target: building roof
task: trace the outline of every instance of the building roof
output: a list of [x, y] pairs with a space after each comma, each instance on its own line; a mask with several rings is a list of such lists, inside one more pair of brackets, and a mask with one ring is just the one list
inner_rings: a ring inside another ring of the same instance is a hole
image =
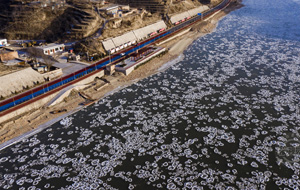
[[106, 51], [107, 49], [107, 51], [112, 49], [116, 47], [115, 46], [112, 40], [113, 39], [110, 39], [106, 40], [102, 42], [105, 49]]
[[143, 39], [143, 38], [148, 36], [148, 34], [149, 34], [163, 28], [167, 28], [167, 27], [164, 21], [160, 20], [162, 21], [159, 21], [155, 23], [144, 27], [133, 31], [135, 35], [138, 39], [139, 40]]
[[26, 87], [28, 86], [29, 87], [33, 86], [33, 82], [38, 82], [36, 81], [43, 82], [44, 82], [44, 75], [42, 75], [35, 71], [30, 67], [10, 74], [5, 75], [0, 77], [0, 97], [1, 95], [4, 97], [11, 95], [13, 91], [14, 92], [17, 91], [17, 92], [21, 91]]
[[119, 46], [125, 43], [135, 41], [137, 40], [133, 32], [131, 31], [129, 32], [128, 32], [120, 36], [116, 37], [112, 39], [115, 45], [118, 46]]
[[188, 11], [186, 11], [172, 16], [171, 17], [170, 19], [172, 23], [175, 23], [183, 19], [194, 15], [190, 15]]

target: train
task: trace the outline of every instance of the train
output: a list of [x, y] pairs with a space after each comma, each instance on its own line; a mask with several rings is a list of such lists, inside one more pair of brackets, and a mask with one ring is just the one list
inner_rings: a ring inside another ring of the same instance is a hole
[[15, 96], [0, 102], [0, 116], [3, 116], [16, 110], [24, 106], [34, 102], [52, 94], [59, 91], [64, 88], [88, 77], [100, 71], [104, 70], [106, 65], [117, 61], [121, 59], [125, 56], [130, 54], [146, 46], [156, 43], [165, 39], [189, 27], [195, 23], [214, 14], [216, 12], [226, 7], [232, 0], [223, 0], [220, 4], [213, 8], [202, 14], [197, 15], [194, 17], [186, 20], [168, 29], [154, 35], [147, 39], [129, 47], [117, 53], [111, 55], [87, 67], [68, 75], [47, 83]]

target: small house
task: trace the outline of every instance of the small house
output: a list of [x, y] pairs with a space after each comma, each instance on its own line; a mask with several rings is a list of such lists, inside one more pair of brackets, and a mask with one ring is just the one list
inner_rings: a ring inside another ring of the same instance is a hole
[[110, 15], [114, 17], [122, 17], [123, 13], [123, 11], [127, 11], [131, 9], [130, 8], [129, 5], [110, 5], [108, 6], [107, 6], [100, 8], [100, 11], [106, 13], [104, 14]]
[[105, 12], [107, 15], [111, 15], [112, 14], [113, 15], [117, 13], [119, 9], [119, 5], [109, 5], [111, 6], [107, 6], [100, 9], [101, 12]]
[[68, 57], [68, 61], [69, 60], [79, 61], [80, 59], [80, 55], [71, 55]]
[[0, 47], [3, 46], [7, 46], [8, 44], [7, 43], [7, 39], [0, 39]]
[[52, 55], [56, 53], [63, 52], [65, 49], [65, 45], [63, 44], [57, 44], [53, 43], [51, 44], [40, 46], [35, 47], [38, 51], [46, 55]]

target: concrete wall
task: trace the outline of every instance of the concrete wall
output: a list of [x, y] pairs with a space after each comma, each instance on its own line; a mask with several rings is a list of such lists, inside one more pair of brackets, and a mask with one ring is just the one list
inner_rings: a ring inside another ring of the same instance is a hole
[[80, 90], [88, 86], [88, 83], [93, 82], [96, 77], [102, 78], [100, 77], [104, 76], [104, 70], [102, 70], [87, 78], [63, 89], [54, 97], [48, 102], [47, 103], [45, 106], [53, 106], [61, 102], [70, 94], [72, 90]]
[[136, 67], [132, 67], [130, 68], [125, 70], [124, 73], [125, 75], [129, 75], [135, 68]]
[[52, 80], [62, 75], [63, 75], [62, 69], [56, 69], [56, 70], [42, 74], [44, 78], [49, 78], [49, 80]]
[[96, 73], [91, 76], [90, 76], [87, 78], [78, 82], [78, 83], [75, 84], [79, 85], [83, 85], [91, 82], [97, 77], [101, 78], [102, 77], [104, 76], [104, 70], [103, 70], [101, 71], [100, 71]]
[[61, 102], [67, 97], [69, 96], [73, 89], [74, 90], [80, 90], [86, 87], [86, 85], [81, 85], [79, 86], [75, 86], [71, 88], [69, 88], [65, 91], [61, 90], [61, 92], [58, 92], [60, 93], [56, 95], [47, 105], [49, 107], [53, 106]]
[[119, 67], [115, 67], [115, 70], [118, 72], [124, 73], [125, 75], [129, 75], [134, 69], [136, 67], [133, 66], [129, 68]]
[[57, 93], [55, 93], [51, 95], [37, 101], [21, 108], [4, 116], [0, 117], [0, 123], [4, 122], [15, 117], [20, 115], [26, 112], [28, 112], [32, 110], [37, 109], [41, 107], [53, 98]]
[[66, 87], [66, 88], [61, 90], [55, 97], [48, 102], [47, 106], [53, 106], [61, 102], [70, 94], [73, 89], [78, 90], [80, 90], [88, 86], [88, 83], [92, 82], [97, 77], [101, 78], [102, 77], [104, 76], [104, 70], [98, 72], [91, 76], [70, 86]]

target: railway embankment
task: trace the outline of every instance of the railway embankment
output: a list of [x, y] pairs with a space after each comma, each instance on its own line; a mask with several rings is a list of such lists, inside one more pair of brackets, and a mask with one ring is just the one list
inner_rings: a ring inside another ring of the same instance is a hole
[[[175, 59], [196, 39], [204, 35], [208, 32], [213, 31], [217, 24], [217, 21], [234, 9], [239, 7], [239, 3], [233, 3], [225, 10], [220, 12], [213, 17], [206, 20], [205, 24], [201, 23], [195, 25], [184, 35], [179, 36], [164, 43], [160, 46], [167, 49], [170, 52], [161, 57], [157, 57], [133, 71], [130, 75], [127, 76], [121, 73], [114, 73], [111, 77], [115, 78], [110, 83], [106, 83], [99, 79], [95, 80], [93, 79], [90, 85], [84, 89], [84, 92], [94, 99], [100, 99], [125, 87], [141, 79], [157, 73], [160, 67], [170, 61]], [[27, 113], [18, 118], [2, 124], [0, 126], [0, 143], [2, 143], [37, 128], [43, 124], [48, 123], [52, 124], [54, 120], [62, 115], [67, 116], [80, 108], [79, 103], [83, 102], [83, 99], [76, 93], [70, 93], [69, 97], [66, 97], [64, 101], [53, 106], [42, 109], [33, 108]], [[68, 113], [49, 114], [54, 110], [59, 110], [61, 109], [67, 109]], [[50, 101], [50, 99], [56, 97], [54, 95], [42, 104], [45, 104]], [[102, 90], [95, 90], [100, 88]], [[204, 27], [207, 30], [203, 30]]]

